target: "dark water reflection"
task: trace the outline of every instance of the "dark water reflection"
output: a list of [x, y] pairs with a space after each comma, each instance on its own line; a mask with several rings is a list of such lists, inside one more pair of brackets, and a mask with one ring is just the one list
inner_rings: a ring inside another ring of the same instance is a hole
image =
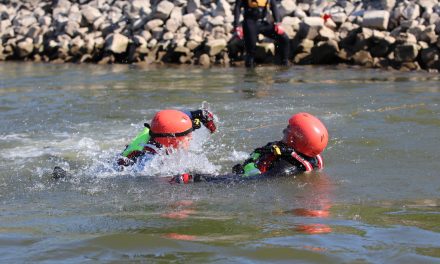
[[[342, 67], [293, 67], [287, 69], [268, 67], [248, 71], [240, 68], [203, 68], [169, 67], [143, 68], [135, 66], [59, 65], [2, 63], [0, 68], [0, 260], [5, 263], [26, 262], [206, 262], [235, 263], [263, 262], [350, 263], [438, 263], [440, 256], [440, 196], [439, 129], [440, 119], [438, 74], [426, 73], [400, 73]], [[211, 137], [204, 131], [197, 132], [198, 142], [193, 154], [176, 163], [181, 166], [196, 167], [205, 172], [224, 174], [256, 147], [279, 138], [289, 116], [300, 111], [310, 112], [322, 118], [328, 127], [332, 139], [325, 153], [326, 168], [322, 173], [235, 184], [170, 185], [157, 175], [167, 175], [175, 168], [155, 168], [157, 177], [149, 177], [149, 173], [124, 174], [108, 171], [108, 163], [153, 115], [155, 111], [165, 108], [190, 109], [199, 107], [206, 100], [218, 117], [219, 131]], [[72, 178], [58, 182], [50, 181], [49, 174], [55, 164], [71, 169]]]

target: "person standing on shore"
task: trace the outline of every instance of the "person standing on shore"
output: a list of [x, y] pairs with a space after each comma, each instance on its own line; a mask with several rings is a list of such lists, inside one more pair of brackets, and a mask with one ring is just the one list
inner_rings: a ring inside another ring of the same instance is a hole
[[[254, 58], [255, 58], [257, 38], [260, 33], [267, 37], [274, 39], [276, 43], [276, 50], [280, 52], [280, 65], [288, 65], [289, 49], [289, 38], [282, 28], [280, 21], [280, 17], [275, 0], [236, 0], [234, 11], [234, 34], [240, 39], [244, 39], [246, 55], [245, 58], [245, 63], [246, 67], [250, 68], [255, 66]], [[266, 20], [267, 10], [271, 10], [274, 21], [274, 23], [270, 23]], [[244, 18], [242, 27], [239, 23], [242, 8], [244, 11], [243, 16]]]

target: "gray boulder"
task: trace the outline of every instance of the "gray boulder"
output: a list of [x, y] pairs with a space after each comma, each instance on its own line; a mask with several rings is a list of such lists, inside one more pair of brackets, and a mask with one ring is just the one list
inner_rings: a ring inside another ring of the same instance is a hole
[[417, 57], [419, 51], [417, 44], [410, 43], [407, 43], [399, 45], [396, 46], [394, 51], [395, 61], [400, 62], [410, 62], [414, 61]]
[[211, 63], [210, 58], [208, 54], [202, 54], [199, 58], [198, 63], [203, 66], [206, 67], [210, 66]]
[[416, 38], [417, 40], [421, 40], [421, 36], [424, 31], [427, 28], [423, 25], [417, 25], [413, 27], [408, 30], [407, 32], [413, 34]]
[[304, 38], [312, 40], [319, 35], [319, 30], [324, 26], [324, 22], [322, 18], [318, 17], [308, 17], [304, 19], [300, 25], [299, 34], [300, 34], [300, 38]]
[[171, 32], [167, 32], [163, 34], [162, 39], [165, 40], [173, 40], [174, 38], [174, 34]]
[[336, 35], [334, 31], [326, 27], [322, 27], [319, 31], [319, 39], [326, 41], [328, 40], [332, 40], [336, 39]]
[[425, 29], [420, 35], [420, 40], [423, 41], [424, 41], [430, 44], [434, 44], [437, 42], [438, 36], [435, 32], [436, 27], [434, 26], [436, 25], [430, 25], [425, 28]]
[[195, 40], [190, 40], [186, 42], [185, 46], [189, 48], [190, 50], [194, 50], [200, 46], [200, 42], [194, 41]]
[[383, 9], [387, 11], [391, 11], [394, 7], [396, 3], [396, 0], [381, 0], [381, 5]]
[[96, 8], [90, 5], [84, 5], [81, 10], [82, 14], [85, 19], [89, 24], [93, 24], [95, 20], [96, 20], [100, 17], [102, 17], [102, 13]]
[[440, 53], [437, 47], [429, 47], [429, 48], [423, 49], [421, 50], [420, 55], [421, 64], [422, 64], [424, 68], [429, 69], [440, 69]]
[[211, 56], [217, 55], [218, 54], [226, 48], [227, 44], [226, 40], [224, 39], [214, 39], [212, 40], [211, 40], [206, 43], [207, 53]]
[[77, 33], [78, 29], [79, 31], [80, 26], [77, 22], [73, 21], [68, 21], [64, 29], [65, 33], [72, 37], [74, 37]]
[[34, 45], [32, 39], [30, 38], [25, 38], [25, 39], [17, 43], [17, 51], [18, 55], [20, 58], [24, 58], [28, 56], [32, 53], [34, 49]]
[[163, 34], [164, 36], [164, 31], [162, 27], [157, 27], [152, 30], [151, 29], [152, 37], [152, 38], [157, 40], [159, 40], [157, 41], [162, 40]]
[[85, 41], [79, 36], [78, 36], [73, 39], [72, 38], [70, 49], [70, 53], [75, 56], [79, 56], [84, 54], [85, 48]]
[[220, 16], [231, 17], [232, 15], [232, 10], [231, 5], [225, 0], [217, 0], [217, 5], [213, 13], [213, 16]]
[[221, 26], [225, 24], [224, 17], [225, 16], [217, 16], [209, 20], [209, 22], [212, 26], [216, 27], [217, 26]]
[[116, 34], [112, 34], [107, 37], [106, 39], [105, 46], [105, 50], [110, 51], [116, 54], [120, 54], [126, 52], [129, 43], [129, 39], [125, 36], [117, 33]]
[[26, 27], [30, 27], [30, 26], [38, 23], [37, 19], [32, 15], [27, 15], [23, 17], [16, 17], [19, 18], [14, 20], [14, 25], [19, 26]]
[[280, 2], [279, 11], [280, 17], [282, 18], [286, 16], [290, 15], [295, 11], [296, 7], [295, 1], [293, 0], [283, 0]]
[[196, 11], [196, 10], [200, 8], [201, 5], [200, 0], [188, 0], [186, 8], [187, 13], [192, 13]]
[[151, 12], [150, 5], [150, 1], [148, 0], [130, 0], [131, 6], [131, 11], [135, 13], [140, 13], [148, 14]]
[[295, 31], [298, 31], [300, 27], [301, 20], [299, 19], [300, 18], [287, 16], [282, 19], [282, 24], [287, 27], [288, 26], [293, 27], [291, 28]]
[[346, 14], [344, 13], [346, 12], [338, 12], [336, 13], [332, 13], [331, 16], [331, 20], [337, 24], [339, 24], [339, 25], [347, 21], [347, 17], [348, 18]]
[[96, 36], [94, 40], [95, 44], [95, 48], [98, 50], [102, 50], [105, 46], [105, 39], [103, 37], [99, 36]]
[[162, 26], [164, 24], [163, 20], [159, 19], [152, 19], [154, 20], [150, 20], [145, 26], [145, 30], [146, 29], [151, 31], [157, 28]]
[[169, 16], [174, 7], [174, 4], [166, 0], [162, 1], [156, 6], [156, 8], [154, 15], [155, 17], [164, 20], [166, 20]]
[[361, 50], [361, 51], [356, 52], [351, 58], [354, 64], [369, 67], [373, 67], [374, 63], [374, 59], [373, 58], [369, 52], [365, 50]]
[[296, 54], [293, 60], [294, 65], [295, 64], [302, 65], [311, 64], [312, 62], [312, 55], [311, 57], [310, 53], [299, 53], [297, 54]]
[[182, 21], [183, 19], [183, 23], [186, 27], [192, 29], [190, 28], [198, 27], [198, 24], [195, 15], [192, 13], [191, 13], [183, 16]]
[[432, 10], [438, 3], [438, 1], [436, 0], [418, 0], [417, 2], [419, 6], [423, 8], [426, 12], [426, 10], [432, 11]]
[[173, 19], [169, 19], [166, 21], [165, 28], [166, 30], [170, 32], [176, 32], [179, 27], [181, 26], [181, 21], [180, 24], [177, 20]]
[[304, 19], [308, 17], [307, 16], [306, 12], [302, 10], [297, 8], [298, 9], [295, 9], [294, 13], [294, 17], [296, 17], [300, 19]]
[[405, 19], [410, 20], [414, 20], [420, 16], [420, 9], [419, 5], [414, 3], [411, 3], [404, 9], [402, 14]]
[[133, 38], [133, 42], [136, 47], [136, 52], [138, 52], [140, 54], [146, 54], [150, 51], [149, 50], [147, 46], [148, 43], [147, 40], [140, 35], [135, 35]]
[[299, 53], [308, 53], [310, 54], [312, 49], [314, 46], [314, 42], [312, 40], [308, 39], [304, 39], [299, 45], [298, 50]]
[[366, 11], [363, 17], [363, 19], [362, 26], [365, 27], [374, 28], [378, 29], [385, 30], [388, 28], [389, 17], [389, 13], [388, 11], [380, 10], [376, 10], [372, 11]]

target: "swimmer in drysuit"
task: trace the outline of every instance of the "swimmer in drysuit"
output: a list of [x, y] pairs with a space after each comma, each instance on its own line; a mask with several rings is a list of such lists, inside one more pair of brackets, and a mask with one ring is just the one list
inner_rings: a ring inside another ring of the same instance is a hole
[[[214, 122], [214, 115], [209, 111], [205, 109], [199, 109], [194, 111], [163, 110], [156, 113], [150, 125], [146, 123], [144, 129], [139, 133], [118, 157], [116, 166], [118, 170], [124, 170], [126, 167], [149, 161], [154, 156], [160, 154], [168, 154], [174, 150], [179, 149], [185, 149], [189, 147], [189, 143], [192, 138], [192, 132], [203, 125], [212, 133], [216, 132], [216, 126]], [[52, 178], [57, 179], [68, 178], [72, 174], [57, 165], [52, 172]]]
[[176, 110], [164, 110], [157, 112], [151, 122], [151, 125], [145, 124], [145, 128], [133, 139], [131, 143], [126, 146], [125, 150], [121, 153], [121, 157], [118, 158], [117, 163], [121, 169], [136, 164], [140, 159], [144, 159], [161, 153], [167, 154], [174, 149], [187, 148], [192, 137], [192, 133], [195, 129], [199, 129], [202, 124], [212, 133], [216, 132], [216, 127], [213, 114], [210, 111], [203, 109], [184, 112]]
[[328, 131], [322, 122], [314, 116], [308, 113], [299, 113], [292, 115], [288, 122], [288, 126], [283, 131], [283, 139], [279, 141], [271, 142], [262, 147], [255, 149], [244, 163], [235, 165], [232, 170], [233, 174], [219, 177], [203, 175], [177, 175], [170, 181], [177, 183], [184, 183], [204, 181], [210, 182], [227, 181], [237, 181], [251, 179], [256, 179], [272, 177], [284, 172], [288, 174], [294, 174], [323, 169], [324, 163], [321, 154], [326, 147], [328, 142]]

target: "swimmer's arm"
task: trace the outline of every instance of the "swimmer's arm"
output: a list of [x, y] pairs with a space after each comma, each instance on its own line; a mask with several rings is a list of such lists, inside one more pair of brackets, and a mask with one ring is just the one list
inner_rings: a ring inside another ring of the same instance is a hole
[[[199, 174], [180, 174], [182, 175], [177, 175], [173, 177], [172, 178], [169, 182], [169, 183], [174, 184], [185, 184], [201, 182], [217, 183], [239, 181], [243, 179], [240, 175], [234, 174], [221, 175]], [[249, 176], [247, 179], [250, 178]]]
[[214, 117], [213, 113], [207, 110], [203, 109], [198, 109], [200, 110], [190, 111], [183, 111], [184, 113], [188, 115], [193, 122], [193, 129], [199, 129], [201, 126], [202, 123], [212, 134], [216, 131], [216, 126], [214, 122]]
[[240, 175], [246, 177], [257, 175], [261, 174], [261, 172], [258, 168], [257, 164], [262, 154], [256, 149], [255, 151], [251, 153], [249, 158], [242, 164], [236, 164], [232, 169], [232, 173]]

